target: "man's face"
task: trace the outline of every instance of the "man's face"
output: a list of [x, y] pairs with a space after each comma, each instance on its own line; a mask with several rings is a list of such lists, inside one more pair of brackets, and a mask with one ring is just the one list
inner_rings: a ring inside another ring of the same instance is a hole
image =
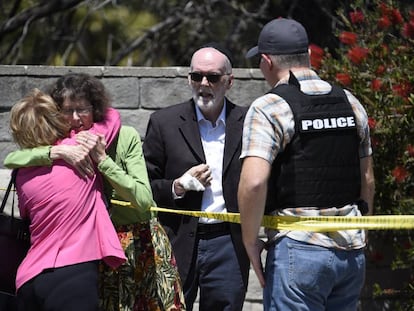
[[66, 98], [62, 104], [61, 111], [67, 121], [70, 125], [72, 130], [73, 130], [77, 133], [81, 131], [90, 129], [93, 124], [93, 108], [91, 104], [85, 99], [73, 101], [67, 98]]
[[191, 71], [188, 78], [192, 91], [193, 99], [202, 112], [208, 114], [214, 111], [221, 111], [224, 101], [224, 97], [228, 89], [232, 88], [233, 76], [228, 68], [226, 70], [226, 56], [213, 48], [204, 48], [197, 51], [193, 56], [191, 66]]

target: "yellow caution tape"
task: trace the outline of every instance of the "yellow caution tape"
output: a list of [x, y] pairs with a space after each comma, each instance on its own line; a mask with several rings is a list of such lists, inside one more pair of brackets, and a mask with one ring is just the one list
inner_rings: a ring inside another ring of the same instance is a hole
[[[8, 189], [4, 188], [0, 188], [1, 191], [6, 191]], [[15, 191], [15, 189], [11, 189], [11, 191]]]
[[131, 203], [126, 201], [116, 200], [115, 199], [111, 199], [111, 203], [116, 205], [123, 206], [131, 206]]
[[[353, 217], [335, 216], [273, 216], [263, 215], [262, 226], [270, 229], [281, 230], [295, 230], [319, 232], [330, 232], [334, 231], [358, 229], [373, 230], [399, 230], [414, 229], [414, 215], [381, 215]], [[151, 207], [151, 211], [172, 213], [196, 217], [212, 218], [228, 222], [240, 223], [240, 213], [219, 213], [196, 211], [179, 210], [156, 207]], [[110, 203], [123, 206], [131, 206], [130, 202], [122, 201], [113, 199]]]
[[[335, 216], [273, 216], [263, 215], [262, 226], [270, 229], [281, 230], [297, 230], [319, 232], [326, 232], [357, 229], [376, 230], [393, 230], [414, 229], [414, 215], [386, 215], [364, 216], [355, 217]], [[196, 211], [179, 210], [156, 207], [151, 207], [151, 211], [172, 213], [190, 216], [212, 218], [224, 221], [236, 223], [240, 223], [240, 213], [219, 213]], [[110, 200], [114, 204], [128, 206], [129, 202]]]

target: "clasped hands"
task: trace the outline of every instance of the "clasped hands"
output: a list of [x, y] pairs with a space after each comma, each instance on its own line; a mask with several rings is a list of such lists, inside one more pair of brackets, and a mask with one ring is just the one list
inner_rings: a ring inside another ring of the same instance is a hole
[[[58, 145], [52, 147], [51, 153], [55, 152], [58, 158], [62, 159], [77, 170], [82, 177], [91, 177], [95, 174], [94, 165], [99, 163], [107, 157], [105, 149], [107, 144], [104, 136], [99, 134], [97, 135], [91, 133], [87, 131], [83, 131], [76, 134], [76, 139], [77, 145]], [[52, 160], [53, 156], [51, 156]]]

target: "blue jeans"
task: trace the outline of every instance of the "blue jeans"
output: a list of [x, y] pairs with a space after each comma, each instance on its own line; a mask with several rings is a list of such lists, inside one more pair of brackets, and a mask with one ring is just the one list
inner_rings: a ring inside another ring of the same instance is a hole
[[293, 240], [287, 237], [283, 237], [274, 244], [268, 251], [265, 270], [266, 285], [264, 289], [264, 310], [281, 311], [356, 311], [360, 293], [364, 283], [365, 275], [365, 256], [362, 249], [349, 251], [334, 249], [330, 249]]

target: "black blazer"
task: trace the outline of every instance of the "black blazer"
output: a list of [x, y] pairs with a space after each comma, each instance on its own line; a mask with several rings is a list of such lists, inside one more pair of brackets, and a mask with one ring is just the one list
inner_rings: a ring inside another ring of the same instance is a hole
[[[189, 101], [157, 111], [151, 115], [143, 145], [143, 149], [155, 202], [161, 207], [188, 210], [201, 211], [202, 192], [188, 191], [182, 199], [174, 200], [172, 194], [172, 186], [173, 180], [181, 176], [191, 167], [206, 162], [199, 132], [194, 101]], [[243, 123], [247, 108], [235, 105], [226, 99], [226, 130], [224, 152], [222, 182], [223, 188], [223, 194], [227, 210], [231, 212], [238, 212], [237, 193], [241, 167], [240, 157]], [[159, 219], [170, 237], [183, 285], [185, 284], [194, 252], [198, 218], [170, 213], [159, 213]], [[242, 242], [240, 225], [231, 223], [231, 234], [246, 288], [248, 283], [249, 261]]]

